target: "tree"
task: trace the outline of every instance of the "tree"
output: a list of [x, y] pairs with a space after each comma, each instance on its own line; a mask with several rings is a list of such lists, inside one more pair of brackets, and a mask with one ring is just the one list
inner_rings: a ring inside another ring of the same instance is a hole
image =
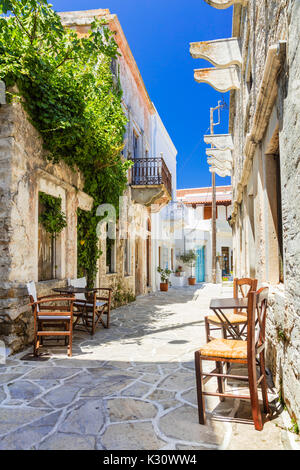
[[75, 170], [79, 169], [83, 173], [85, 181], [84, 191], [94, 198], [94, 205], [91, 212], [78, 211], [78, 273], [87, 275], [89, 284], [93, 283], [97, 270], [97, 260], [100, 254], [96, 229], [99, 219], [96, 215], [96, 210], [99, 204], [106, 203], [114, 204], [117, 210], [119, 197], [125, 191], [127, 180], [127, 170], [131, 163], [122, 159], [123, 138], [127, 121], [121, 105], [122, 92], [119, 83], [115, 82], [110, 68], [111, 62], [118, 54], [118, 48], [112, 33], [104, 22], [95, 19], [87, 36], [79, 38], [75, 31], [64, 28], [59, 17], [46, 0], [0, 0], [0, 79], [5, 81], [8, 92], [8, 98], [20, 100], [32, 123], [40, 133], [49, 159], [54, 163], [64, 161]]
[[186, 253], [185, 253], [178, 258], [185, 264], [187, 264], [190, 266], [191, 270], [191, 277], [193, 277], [193, 269], [195, 265], [197, 259], [197, 255], [195, 251], [194, 250], [190, 250]]

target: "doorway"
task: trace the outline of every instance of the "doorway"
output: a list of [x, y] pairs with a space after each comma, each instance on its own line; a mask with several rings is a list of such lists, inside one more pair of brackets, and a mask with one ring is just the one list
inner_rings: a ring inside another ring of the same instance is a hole
[[148, 219], [147, 224], [147, 230], [146, 249], [146, 264], [147, 262], [146, 269], [146, 277], [147, 287], [150, 287], [151, 285], [151, 224], [150, 219]]
[[197, 283], [204, 282], [205, 280], [205, 248], [204, 246], [198, 249], [197, 250], [196, 270], [196, 281]]
[[229, 261], [229, 247], [222, 247], [222, 277], [225, 276], [229, 276], [230, 272]]
[[142, 292], [142, 273], [141, 252], [141, 240], [140, 238], [136, 238], [135, 243], [135, 295], [137, 296], [141, 294]]

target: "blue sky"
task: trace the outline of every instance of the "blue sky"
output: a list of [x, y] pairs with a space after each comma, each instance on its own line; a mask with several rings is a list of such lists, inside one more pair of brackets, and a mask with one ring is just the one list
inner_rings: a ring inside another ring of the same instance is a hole
[[[203, 140], [203, 135], [209, 132], [209, 111], [211, 106], [215, 107], [223, 96], [208, 85], [195, 83], [192, 69], [213, 66], [200, 59], [193, 59], [189, 53], [189, 42], [231, 37], [232, 8], [225, 10], [217, 10], [206, 4], [204, 0], [123, 0], [52, 0], [53, 6], [58, 11], [84, 10], [102, 8], [109, 8], [111, 12], [117, 14], [148, 91], [178, 151], [177, 166], [177, 188], [211, 186], [211, 177], [206, 160], [205, 150], [207, 146]], [[223, 111], [221, 118], [222, 124], [215, 127], [215, 133], [228, 133], [228, 111]], [[220, 178], [216, 176], [216, 184], [230, 184], [230, 178]], [[229, 94], [224, 94], [225, 101], [229, 104]]]

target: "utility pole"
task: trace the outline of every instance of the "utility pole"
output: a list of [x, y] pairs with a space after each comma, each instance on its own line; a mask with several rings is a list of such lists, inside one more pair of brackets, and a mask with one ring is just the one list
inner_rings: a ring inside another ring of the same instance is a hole
[[[215, 172], [212, 172], [212, 281], [215, 285], [216, 283], [216, 195], [215, 176]], [[210, 108], [210, 132], [212, 136], [214, 133], [214, 128], [213, 115], [215, 108]]]
[[[216, 285], [216, 193], [215, 176], [215, 172], [212, 172], [212, 282]], [[210, 132], [212, 136], [214, 133], [214, 126], [220, 124], [220, 110], [227, 105], [225, 102], [218, 101], [218, 106], [214, 108], [210, 108]], [[214, 111], [218, 110], [218, 114], [219, 118], [217, 123], [214, 123]], [[214, 148], [213, 144], [211, 148]]]

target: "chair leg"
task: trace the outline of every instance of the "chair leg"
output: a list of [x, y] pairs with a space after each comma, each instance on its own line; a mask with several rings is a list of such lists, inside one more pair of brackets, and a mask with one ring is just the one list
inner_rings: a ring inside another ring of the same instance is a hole
[[265, 365], [265, 360], [264, 353], [263, 351], [260, 355], [260, 374], [264, 376], [263, 377], [261, 384], [263, 402], [264, 412], [266, 414], [270, 414], [270, 410], [267, 392], [267, 383]]
[[72, 341], [73, 325], [71, 320], [69, 323], [69, 333], [70, 333], [69, 337], [68, 352], [68, 356], [71, 357], [72, 355]]
[[[42, 335], [40, 338], [40, 343], [43, 347], [44, 341], [44, 339]], [[42, 330], [43, 330], [43, 324], [42, 321], [39, 328]]]
[[205, 399], [203, 393], [203, 384], [202, 365], [202, 361], [200, 357], [200, 352], [196, 350], [195, 355], [195, 363], [196, 381], [197, 391], [198, 409], [199, 423], [203, 425], [207, 424], [206, 423], [205, 404]]
[[[222, 335], [223, 339], [227, 339], [228, 335], [227, 336], [227, 331], [226, 327], [222, 326], [221, 331], [222, 329]], [[229, 373], [230, 365], [229, 361], [228, 363], [227, 361], [225, 365], [226, 371], [226, 373]]]
[[36, 356], [37, 356], [37, 342], [38, 338], [37, 336], [38, 326], [38, 322], [35, 317], [34, 322], [34, 338], [33, 351], [33, 355]]
[[206, 339], [207, 343], [210, 342], [210, 325], [207, 317], [205, 317], [205, 323]]
[[107, 309], [107, 329], [111, 328], [110, 327], [110, 304], [108, 304]]
[[[223, 377], [217, 377], [218, 385], [218, 392], [221, 393], [225, 393], [224, 382], [224, 381]], [[221, 362], [216, 362], [216, 368], [219, 374], [222, 374], [223, 372], [223, 363]], [[225, 397], [219, 397], [221, 403], [225, 401]]]
[[252, 413], [255, 429], [259, 431], [263, 430], [263, 424], [261, 412], [259, 403], [258, 392], [257, 382], [256, 365], [255, 356], [253, 359], [249, 360], [248, 365], [248, 375], [249, 381], [250, 397], [251, 403]]
[[37, 358], [39, 356], [38, 351], [39, 353], [40, 342], [40, 338], [37, 334], [35, 342], [34, 354]]
[[37, 336], [35, 332], [34, 336], [34, 340], [33, 351], [33, 355], [35, 356], [39, 355], [37, 353]]
[[[65, 331], [68, 331], [68, 322], [65, 322], [64, 325]], [[65, 339], [65, 346], [69, 345], [68, 344], [68, 337], [66, 334]]]
[[92, 326], [91, 335], [93, 336], [95, 332], [95, 317], [96, 313], [94, 309], [93, 311], [92, 318]]

